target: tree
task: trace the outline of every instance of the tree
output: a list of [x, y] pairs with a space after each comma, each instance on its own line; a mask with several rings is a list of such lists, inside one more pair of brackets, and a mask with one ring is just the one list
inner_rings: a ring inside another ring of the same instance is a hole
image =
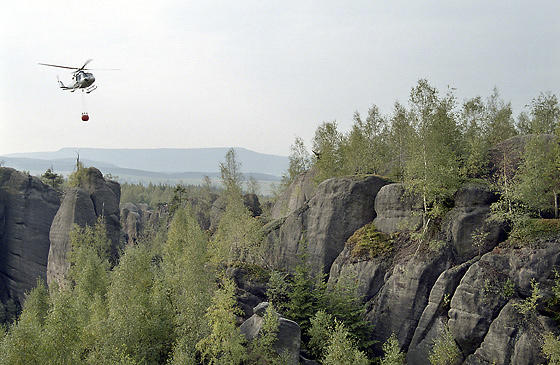
[[354, 123], [351, 130], [343, 140], [341, 145], [343, 160], [343, 172], [349, 174], [357, 174], [370, 173], [381, 174], [387, 163], [388, 154], [387, 137], [387, 122], [386, 118], [382, 116], [377, 106], [373, 105], [368, 111], [368, 116], [364, 122], [357, 111], [354, 115]]
[[464, 145], [465, 174], [469, 177], [481, 177], [485, 175], [487, 171], [487, 165], [489, 157], [487, 151], [490, 146], [488, 138], [485, 137], [485, 127], [484, 122], [486, 111], [486, 107], [481, 97], [477, 96], [464, 102], [462, 108], [460, 115], [460, 123], [461, 131], [464, 141]]
[[492, 94], [488, 99], [486, 105], [486, 113], [484, 133], [490, 146], [492, 146], [516, 135], [516, 131], [514, 121], [512, 117], [512, 107], [510, 102], [506, 102], [501, 99], [497, 88], [495, 87]]
[[281, 191], [283, 191], [291, 185], [295, 178], [305, 171], [311, 167], [311, 159], [307, 150], [305, 147], [303, 139], [300, 137], [296, 137], [294, 143], [290, 146], [289, 165], [288, 169], [282, 177], [281, 186]]
[[140, 244], [128, 247], [120, 259], [119, 264], [113, 271], [108, 292], [108, 307], [107, 336], [104, 340], [104, 352], [113, 349], [121, 349], [125, 355], [140, 363], [165, 363], [169, 357], [176, 335], [174, 328], [174, 313], [168, 294], [161, 269], [150, 248], [146, 243], [140, 242]]
[[41, 179], [49, 185], [56, 189], [58, 189], [62, 184], [63, 183], [63, 179], [62, 175], [59, 175], [53, 172], [51, 168], [50, 168], [46, 170], [46, 171], [42, 176], [41, 174]]
[[437, 90], [428, 84], [427, 80], [420, 80], [416, 87], [412, 89], [410, 99], [412, 124], [414, 132], [410, 140], [405, 167], [404, 181], [410, 191], [422, 197], [425, 217], [439, 216], [445, 212], [446, 202], [456, 190], [461, 180], [459, 158], [460, 134], [454, 116], [455, 99], [452, 93], [448, 93], [444, 98], [439, 99]]
[[405, 107], [396, 101], [391, 119], [391, 125], [388, 132], [388, 154], [394, 158], [390, 163], [390, 175], [400, 180], [404, 177], [405, 171], [405, 163], [408, 149], [408, 145], [413, 135], [413, 130], [408, 113]]
[[446, 325], [441, 335], [434, 340], [434, 343], [429, 355], [429, 360], [432, 365], [450, 365], [455, 364], [460, 357], [461, 353], [450, 330], [448, 326]]
[[250, 343], [248, 363], [253, 364], [280, 364], [281, 362], [280, 354], [277, 353], [273, 346], [277, 339], [278, 329], [279, 327], [278, 316], [273, 306], [270, 303], [266, 310], [263, 320], [263, 324], [258, 336]]
[[313, 141], [313, 151], [316, 156], [314, 165], [317, 167], [317, 174], [315, 178], [316, 183], [319, 183], [329, 178], [340, 176], [343, 171], [343, 161], [341, 151], [341, 146], [343, 138], [341, 134], [337, 130], [337, 122], [324, 122], [316, 129]]
[[400, 365], [405, 364], [405, 354], [401, 351], [399, 342], [394, 332], [383, 345], [382, 348], [384, 355], [380, 361], [380, 365]]
[[216, 291], [212, 299], [212, 303], [208, 310], [206, 315], [211, 325], [211, 330], [209, 335], [201, 339], [196, 345], [197, 350], [201, 353], [203, 363], [212, 364], [241, 364], [247, 357], [247, 352], [244, 346], [245, 339], [236, 325], [236, 314], [241, 315], [240, 309], [236, 305], [235, 294], [236, 288], [233, 279], [222, 277], [221, 281], [221, 285]]
[[539, 97], [532, 99], [530, 106], [530, 114], [532, 118], [530, 122], [530, 133], [537, 134], [554, 134], [557, 129], [560, 125], [560, 106], [557, 97], [549, 91], [546, 93], [540, 93]]
[[311, 325], [308, 331], [309, 340], [308, 345], [309, 351], [315, 358], [320, 359], [325, 356], [325, 351], [329, 343], [330, 338], [333, 331], [335, 322], [333, 316], [328, 313], [324, 310], [318, 310], [310, 320]]
[[243, 178], [241, 171], [241, 163], [237, 161], [237, 155], [235, 149], [231, 148], [225, 155], [225, 162], [220, 162], [220, 175], [222, 183], [226, 190], [227, 194], [232, 194], [241, 195], [242, 190], [241, 186], [241, 182]]
[[325, 350], [325, 356], [322, 363], [325, 365], [354, 365], [369, 364], [370, 362], [366, 356], [362, 351], [358, 350], [354, 342], [352, 341], [351, 336], [345, 325], [341, 322], [335, 320], [334, 329], [329, 339], [329, 343]]
[[515, 176], [514, 193], [515, 197], [521, 201], [525, 206], [531, 210], [539, 212], [544, 211], [552, 211], [555, 218], [558, 218], [560, 186], [560, 161], [558, 158], [559, 150], [558, 143], [554, 140], [550, 140], [543, 135], [532, 137], [526, 144], [522, 158], [522, 162]]
[[167, 240], [163, 246], [162, 253], [162, 268], [164, 275], [164, 285], [167, 289], [173, 312], [173, 321], [177, 338], [174, 344], [173, 353], [173, 359], [176, 363], [187, 364], [196, 364], [196, 343], [209, 334], [209, 324], [205, 315], [207, 309], [210, 305], [214, 286], [215, 276], [209, 263], [209, 255], [207, 246], [208, 240], [205, 233], [201, 230], [191, 210], [178, 209], [171, 222]]

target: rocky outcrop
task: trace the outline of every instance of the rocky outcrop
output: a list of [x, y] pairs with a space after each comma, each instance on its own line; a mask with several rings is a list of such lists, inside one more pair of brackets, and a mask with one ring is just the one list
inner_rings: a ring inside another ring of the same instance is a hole
[[[456, 249], [459, 260], [464, 261], [468, 260], [475, 256], [483, 254], [491, 250], [499, 243], [506, 239], [507, 236], [504, 227], [500, 224], [489, 219], [491, 211], [490, 205], [498, 200], [498, 196], [490, 190], [489, 186], [478, 184], [467, 184], [459, 189], [455, 197], [455, 206], [446, 216], [443, 225], [443, 229], [446, 233], [451, 245]], [[473, 239], [478, 235], [478, 240]]]
[[133, 244], [138, 241], [138, 240], [149, 226], [155, 224], [159, 215], [149, 208], [148, 204], [141, 204], [124, 203], [120, 205], [120, 212], [121, 222], [127, 243], [129, 244]]
[[7, 296], [22, 302], [26, 292], [32, 289], [37, 283], [37, 279], [46, 280], [47, 263], [49, 248], [49, 230], [54, 217], [60, 205], [60, 193], [54, 189], [44, 184], [37, 178], [10, 168], [0, 167], [0, 278], [7, 292], [1, 293], [3, 302]]
[[[351, 178], [335, 178], [324, 181], [317, 187], [314, 195], [291, 213], [270, 223], [263, 228], [266, 237], [264, 257], [268, 264], [274, 267], [289, 270], [295, 269], [302, 254], [306, 253], [308, 262], [316, 272], [329, 272], [332, 264], [345, 247], [346, 240], [359, 228], [372, 221], [375, 217], [374, 202], [377, 194], [382, 187], [388, 183], [385, 179], [375, 176], [370, 176], [363, 179]], [[306, 185], [305, 180], [301, 184]]]
[[47, 284], [57, 283], [63, 287], [66, 283], [65, 276], [69, 268], [68, 255], [71, 249], [70, 238], [70, 232], [76, 224], [81, 227], [93, 225], [97, 218], [101, 217], [105, 219], [108, 238], [112, 241], [112, 254], [115, 258], [121, 247], [121, 232], [119, 215], [120, 185], [116, 182], [105, 180], [100, 171], [94, 168], [88, 168], [81, 187], [74, 187], [67, 190], [63, 197], [62, 202], [54, 218], [50, 231], [50, 249], [48, 253], [47, 274]]
[[380, 231], [386, 233], [392, 233], [400, 231], [417, 229], [422, 223], [423, 208], [421, 199], [416, 196], [408, 194], [405, 190], [404, 184], [400, 183], [394, 183], [382, 187], [375, 200], [375, 211], [377, 215], [374, 221], [376, 228]]
[[[299, 363], [301, 335], [301, 330], [298, 324], [290, 320], [278, 315], [278, 329], [276, 341], [273, 344], [274, 350], [291, 364], [295, 364]], [[259, 337], [264, 323], [264, 317], [269, 304], [268, 302], [262, 302], [254, 308], [254, 314], [240, 326], [240, 331], [247, 339], [250, 342]]]
[[293, 182], [283, 194], [278, 199], [271, 210], [271, 219], [278, 219], [292, 214], [314, 195], [317, 185], [314, 181], [316, 174], [316, 169], [309, 169], [295, 178]]

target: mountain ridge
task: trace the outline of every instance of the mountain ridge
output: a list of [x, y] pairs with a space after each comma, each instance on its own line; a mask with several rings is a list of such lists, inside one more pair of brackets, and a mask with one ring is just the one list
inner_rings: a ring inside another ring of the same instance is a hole
[[[75, 161], [79, 154], [80, 160], [87, 165], [114, 169], [118, 168], [160, 173], [181, 173], [190, 172], [213, 173], [219, 172], [219, 164], [225, 160], [225, 155], [230, 148], [221, 147], [213, 148], [167, 148], [145, 149], [118, 149], [65, 147], [57, 151], [43, 152], [15, 153], [0, 156], [7, 165], [17, 163], [18, 167], [24, 164], [34, 164], [44, 165], [44, 161], [65, 166], [64, 171], [69, 161]], [[241, 164], [241, 171], [246, 174], [262, 174], [280, 177], [288, 168], [289, 160], [287, 156], [281, 156], [256, 152], [243, 148], [236, 147], [237, 162]]]

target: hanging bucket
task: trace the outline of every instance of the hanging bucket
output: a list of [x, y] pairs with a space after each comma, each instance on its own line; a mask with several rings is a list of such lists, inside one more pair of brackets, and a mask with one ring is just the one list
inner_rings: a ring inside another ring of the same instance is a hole
[[89, 120], [89, 117], [87, 113], [82, 113], [82, 118], [81, 116], [82, 121], [86, 122], [87, 121]]

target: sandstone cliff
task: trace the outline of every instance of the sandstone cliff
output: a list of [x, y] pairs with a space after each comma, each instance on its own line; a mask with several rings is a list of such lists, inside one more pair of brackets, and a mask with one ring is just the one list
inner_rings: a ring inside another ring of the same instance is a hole
[[82, 181], [80, 187], [73, 187], [66, 191], [63, 197], [62, 202], [53, 220], [50, 230], [50, 248], [48, 252], [48, 259], [46, 275], [48, 284], [57, 283], [61, 285], [65, 285], [65, 276], [69, 268], [68, 255], [71, 249], [69, 233], [75, 225], [82, 227], [89, 225], [93, 225], [98, 217], [104, 217], [106, 224], [108, 237], [112, 242], [112, 254], [115, 258], [120, 249], [123, 236], [120, 227], [120, 212], [119, 208], [120, 196], [120, 184], [104, 179], [100, 171], [95, 168], [88, 168], [85, 172], [85, 177]]
[[21, 302], [24, 298], [26, 292], [36, 286], [37, 279], [46, 280], [46, 270], [49, 247], [49, 232], [52, 221], [60, 205], [60, 193], [54, 189], [44, 184], [37, 178], [10, 168], [0, 167], [0, 280], [6, 290], [0, 294], [3, 302], [9, 297]]

